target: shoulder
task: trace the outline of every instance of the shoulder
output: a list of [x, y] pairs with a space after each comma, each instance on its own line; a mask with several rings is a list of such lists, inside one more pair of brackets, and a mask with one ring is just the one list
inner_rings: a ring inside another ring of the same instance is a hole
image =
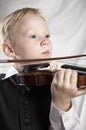
[[8, 85], [8, 79], [4, 79], [5, 75], [5, 73], [0, 73], [0, 92], [2, 88], [2, 91], [7, 85], [8, 87], [7, 83]]
[[4, 82], [3, 78], [5, 77], [5, 74], [4, 73], [0, 73], [0, 92], [2, 87], [3, 89], [3, 80]]
[[4, 72], [3, 74], [2, 72], [0, 75], [0, 80], [1, 82], [2, 78], [6, 77], [5, 76]]

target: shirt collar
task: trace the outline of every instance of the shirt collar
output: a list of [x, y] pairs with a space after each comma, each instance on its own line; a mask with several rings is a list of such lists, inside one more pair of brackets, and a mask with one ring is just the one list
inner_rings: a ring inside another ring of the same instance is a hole
[[14, 66], [11, 66], [6, 73], [4, 78], [2, 79], [6, 79], [16, 74], [18, 74], [18, 72]]

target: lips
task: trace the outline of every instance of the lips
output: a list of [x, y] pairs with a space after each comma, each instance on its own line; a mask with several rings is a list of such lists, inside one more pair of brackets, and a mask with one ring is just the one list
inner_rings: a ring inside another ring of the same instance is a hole
[[49, 51], [46, 51], [42, 52], [42, 54], [50, 54], [50, 52]]
[[42, 52], [42, 55], [45, 57], [49, 57], [50, 56], [50, 52], [49, 51], [46, 51]]

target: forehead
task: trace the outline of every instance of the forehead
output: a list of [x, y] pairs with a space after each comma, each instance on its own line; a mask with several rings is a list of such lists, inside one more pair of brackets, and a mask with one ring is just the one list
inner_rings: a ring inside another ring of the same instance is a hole
[[48, 29], [47, 23], [46, 23], [45, 19], [40, 16], [35, 14], [28, 13], [24, 16], [23, 16], [21, 20], [19, 20], [15, 26], [15, 29], [19, 30], [17, 29], [22, 30], [29, 28], [38, 28], [43, 27], [44, 29]]

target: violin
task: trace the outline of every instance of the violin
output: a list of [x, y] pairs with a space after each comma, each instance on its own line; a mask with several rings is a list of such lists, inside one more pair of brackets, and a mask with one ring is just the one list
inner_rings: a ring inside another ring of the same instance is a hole
[[[50, 86], [53, 78], [56, 72], [57, 71], [53, 72], [49, 70], [44, 69], [46, 70], [35, 70], [35, 68], [33, 68], [32, 72], [29, 68], [29, 74], [27, 70], [28, 70], [28, 66], [27, 65], [24, 69], [23, 73], [19, 74], [18, 73], [16, 80], [17, 78], [17, 83], [21, 86], [27, 86], [31, 87], [38, 86], [36, 87], [45, 86]], [[61, 68], [67, 68], [65, 69], [70, 68], [71, 70], [73, 66], [74, 70], [77, 70], [78, 72], [78, 79], [77, 84], [78, 88], [85, 87], [86, 87], [86, 68], [81, 68], [80, 66], [80, 71], [78, 67], [69, 65], [62, 65]], [[59, 69], [57, 72], [58, 74]], [[85, 71], [82, 70], [84, 69]], [[37, 66], [36, 67], [37, 69]]]
[[[52, 61], [57, 61], [67, 59], [69, 59], [81, 57], [86, 57], [86, 54], [82, 54], [84, 55], [76, 55], [72, 56], [60, 57], [51, 58], [39, 59], [31, 59], [27, 60], [29, 59], [15, 60], [6, 60], [0, 61], [0, 63], [13, 63], [11, 62], [20, 63], [22, 64], [26, 62], [28, 63], [28, 65], [24, 65], [23, 71], [16, 75], [16, 80], [18, 85], [21, 86], [26, 86], [31, 87], [31, 88], [35, 86], [39, 87], [44, 86], [50, 86], [53, 78], [56, 72], [58, 73], [58, 70], [54, 72], [53, 72], [50, 70], [45, 68], [49, 66], [49, 62]], [[78, 79], [77, 84], [78, 88], [81, 88], [86, 87], [86, 68], [75, 66], [74, 65], [70, 65], [66, 64], [67, 65], [62, 65], [61, 68], [67, 69], [69, 68], [77, 71], [78, 73]]]

